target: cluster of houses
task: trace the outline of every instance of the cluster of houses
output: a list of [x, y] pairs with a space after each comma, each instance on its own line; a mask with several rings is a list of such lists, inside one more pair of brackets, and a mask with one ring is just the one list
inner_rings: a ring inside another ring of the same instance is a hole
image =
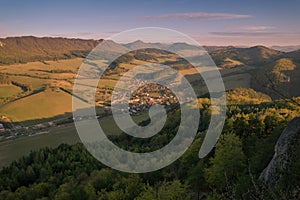
[[39, 134], [47, 133], [48, 132], [44, 129], [56, 125], [52, 122], [49, 122], [47, 123], [41, 123], [30, 126], [26, 126], [16, 125], [12, 127], [14, 128], [5, 128], [3, 124], [1, 122], [0, 125], [0, 132], [2, 136], [3, 139], [8, 139], [22, 136], [26, 135], [29, 136], [33, 136]]
[[[178, 100], [176, 96], [174, 95], [172, 91], [163, 86], [159, 85], [155, 83], [142, 83], [140, 82], [136, 84], [139, 85], [143, 85], [136, 90], [132, 93], [129, 101], [129, 105], [128, 110], [130, 115], [136, 115], [141, 111], [149, 110], [150, 106], [158, 104], [161, 105], [170, 106], [168, 105], [178, 104]], [[117, 94], [116, 93], [117, 97], [113, 103], [113, 104], [117, 104], [122, 102], [126, 99], [129, 99], [127, 98], [126, 97], [127, 93], [123, 92], [124, 93], [121, 92]], [[128, 111], [123, 111], [126, 112]]]
[[5, 130], [4, 126], [1, 122], [0, 124], [0, 132], [4, 132]]
[[172, 91], [160, 85], [153, 83], [152, 83], [141, 87], [134, 92], [129, 102], [129, 111], [131, 115], [135, 115], [136, 114], [140, 111], [148, 110], [151, 106], [156, 104], [168, 106], [174, 104], [178, 104], [178, 100], [176, 96], [172, 93]]
[[13, 130], [8, 128], [5, 129], [3, 125], [4, 124], [0, 124], [0, 132], [4, 133], [3, 134], [3, 136], [6, 140], [7, 139], [15, 137], [22, 136], [24, 135], [26, 130], [25, 131], [24, 127], [20, 126], [19, 125], [15, 126]]

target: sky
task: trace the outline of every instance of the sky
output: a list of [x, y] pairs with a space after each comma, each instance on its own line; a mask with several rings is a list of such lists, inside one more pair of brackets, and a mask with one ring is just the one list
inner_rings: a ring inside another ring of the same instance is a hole
[[173, 1], [159, 0], [146, 1], [128, 0], [119, 1], [113, 0], [92, 0], [80, 1], [74, 0], [66, 1], [50, 0], [52, 1], [22, 0], [18, 1], [14, 0], [0, 0], [0, 37], [20, 36], [31, 35], [41, 37], [47, 36], [54, 37], [60, 37], [94, 39], [107, 38], [114, 34], [130, 29], [144, 27], [159, 27], [173, 29], [188, 35], [203, 45], [226, 45], [245, 46], [264, 45], [268, 46], [277, 45], [285, 46], [292, 45], [300, 45], [300, 25], [299, 21], [300, 17], [300, 0], [294, 0], [204, 0], [171, 0]]

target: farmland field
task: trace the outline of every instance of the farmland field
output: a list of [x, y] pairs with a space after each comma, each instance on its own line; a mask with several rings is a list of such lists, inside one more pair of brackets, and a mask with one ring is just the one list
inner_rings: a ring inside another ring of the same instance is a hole
[[[0, 98], [15, 97], [10, 99], [0, 106], [0, 113], [6, 117], [12, 122], [18, 122], [39, 119], [40, 122], [43, 119], [51, 118], [62, 115], [71, 111], [71, 104], [72, 102], [71, 95], [64, 92], [59, 89], [61, 87], [69, 90], [72, 89], [72, 83], [75, 77], [77, 71], [82, 62], [82, 58], [75, 58], [75, 59], [41, 62], [31, 62], [24, 64], [15, 64], [7, 66], [0, 66], [0, 73], [6, 74], [8, 80], [16, 82], [18, 84], [22, 84], [31, 89], [27, 93], [21, 94], [23, 92], [21, 88], [13, 85], [4, 85], [0, 86]], [[15, 96], [21, 93], [19, 97]]]
[[[8, 102], [4, 105], [0, 106], [0, 113], [6, 116], [13, 122], [18, 122], [26, 120], [44, 119], [51, 118], [71, 112], [71, 95], [65, 93], [59, 89], [61, 87], [71, 91], [76, 73], [83, 60], [80, 57], [75, 59], [41, 62], [33, 62], [25, 64], [16, 64], [8, 66], [0, 66], [0, 72], [8, 75], [11, 80], [24, 84], [31, 87], [33, 91], [40, 90], [48, 86], [52, 88], [37, 94], [33, 94], [17, 100], [15, 101]], [[225, 83], [226, 89], [231, 89], [237, 87], [250, 87], [250, 73], [251, 67], [239, 67], [241, 68], [224, 69], [220, 71], [223, 77]], [[98, 87], [102, 92], [105, 91], [103, 94], [99, 94], [98, 98], [99, 102], [105, 102], [109, 96], [106, 91], [112, 90], [120, 77], [125, 72], [121, 71], [117, 74], [109, 74], [99, 80]], [[198, 73], [194, 68], [186, 69], [185, 68], [178, 71], [182, 74], [189, 77], [189, 80], [194, 81], [195, 85], [195, 89], [200, 95], [206, 92], [205, 85], [200, 84], [198, 77], [193, 75]], [[13, 86], [2, 86], [0, 89], [0, 97], [8, 97], [22, 92], [20, 88]], [[140, 64], [145, 64], [145, 61], [133, 59], [130, 63], [122, 63], [121, 68], [128, 70]], [[92, 61], [99, 66], [105, 64], [105, 61], [101, 60]], [[143, 73], [147, 73], [146, 69]]]
[[0, 98], [4, 98], [13, 96], [18, 94], [22, 92], [22, 89], [16, 86], [12, 85], [1, 85], [0, 88]]
[[10, 119], [14, 122], [17, 122], [37, 119], [48, 118], [63, 114], [67, 112], [71, 112], [71, 107], [72, 99], [71, 101], [72, 96], [60, 90], [54, 91], [49, 89], [42, 92], [35, 94], [29, 96], [15, 101], [4, 105], [0, 107], [0, 113], [4, 114]]
[[0, 72], [5, 73], [14, 74], [18, 74], [39, 75], [44, 76], [50, 74], [48, 73], [52, 73], [56, 72], [54, 71], [51, 72], [51, 70], [55, 70], [68, 71], [66, 70], [71, 71], [75, 73], [81, 64], [83, 59], [79, 58], [74, 58], [76, 59], [62, 60], [57, 61], [37, 62], [31, 62], [24, 64], [18, 64], [10, 65], [9, 67], [5, 66], [1, 66], [0, 68]]

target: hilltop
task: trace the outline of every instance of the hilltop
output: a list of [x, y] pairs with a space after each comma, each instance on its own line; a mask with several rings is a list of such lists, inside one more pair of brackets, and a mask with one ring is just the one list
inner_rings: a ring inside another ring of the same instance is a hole
[[253, 46], [255, 47], [246, 48], [242, 48], [230, 47], [219, 49], [215, 51], [211, 52], [211, 55], [216, 64], [219, 66], [226, 68], [228, 60], [235, 62], [239, 63], [235, 66], [244, 65], [260, 65], [276, 58], [282, 55], [283, 55], [283, 53], [279, 51], [275, 50], [262, 46]]
[[[32, 36], [23, 36], [21, 37], [16, 37], [0, 38], [0, 64], [5, 64], [24, 63], [36, 61], [52, 60], [67, 59], [77, 57], [84, 57], [101, 42], [103, 41], [103, 39], [97, 40], [88, 39], [90, 40], [78, 39], [45, 37], [41, 38]], [[287, 52], [287, 53], [263, 46], [245, 47], [245, 48], [230, 46], [202, 46], [211, 56], [217, 65], [224, 68], [229, 67], [248, 65], [259, 65], [273, 60], [279, 57], [285, 56], [290, 57], [299, 57], [299, 50]], [[190, 44], [182, 43], [165, 44], [159, 43], [147, 43], [140, 40], [125, 44], [119, 44], [109, 39], [102, 48], [101, 51], [122, 53], [126, 51], [134, 49], [159, 48], [163, 47], [172, 50], [199, 50], [199, 48]]]

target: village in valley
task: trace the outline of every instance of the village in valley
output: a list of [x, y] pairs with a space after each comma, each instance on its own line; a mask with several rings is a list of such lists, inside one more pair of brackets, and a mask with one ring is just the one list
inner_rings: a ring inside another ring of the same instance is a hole
[[[110, 105], [106, 105], [101, 107], [105, 114], [98, 114], [95, 116], [76, 117], [72, 117], [71, 113], [69, 117], [62, 118], [51, 121], [33, 124], [34, 125], [19, 125], [11, 122], [6, 116], [2, 115], [1, 118], [2, 123], [0, 123], [0, 140], [13, 139], [23, 136], [32, 136], [44, 134], [49, 133], [49, 129], [66, 125], [74, 122], [75, 121], [98, 119], [104, 116], [111, 115], [111, 109], [115, 109]], [[141, 86], [131, 94], [130, 99], [128, 103], [128, 110], [120, 110], [120, 112], [128, 112], [132, 116], [136, 116], [145, 111], [146, 112], [154, 105], [162, 105], [166, 107], [173, 105], [177, 105], [180, 101], [178, 99], [172, 91], [166, 87], [155, 83], [151, 83], [143, 85], [140, 83]], [[126, 93], [118, 94], [118, 99], [120, 102], [125, 99]]]

